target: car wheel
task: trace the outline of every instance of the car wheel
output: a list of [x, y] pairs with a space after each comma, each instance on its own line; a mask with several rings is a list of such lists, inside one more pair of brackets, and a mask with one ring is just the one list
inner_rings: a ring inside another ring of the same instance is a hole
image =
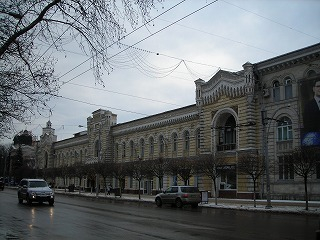
[[32, 204], [32, 201], [29, 197], [28, 195], [26, 199], [27, 200], [27, 204], [30, 205]]
[[192, 204], [191, 205], [192, 208], [197, 208], [198, 207], [198, 203], [194, 203]]
[[54, 205], [54, 200], [49, 200], [49, 205], [52, 206]]
[[180, 198], [176, 199], [176, 200], [175, 204], [177, 208], [182, 208], [183, 204]]
[[162, 206], [162, 202], [160, 198], [158, 196], [155, 200], [157, 206], [160, 207]]
[[18, 196], [18, 200], [21, 205], [23, 203], [23, 199]]

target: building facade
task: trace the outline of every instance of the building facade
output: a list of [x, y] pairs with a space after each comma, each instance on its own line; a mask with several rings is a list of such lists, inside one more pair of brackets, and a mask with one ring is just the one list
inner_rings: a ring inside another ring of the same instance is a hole
[[[66, 164], [71, 165], [76, 162], [81, 161], [88, 164], [99, 161], [126, 162], [138, 159], [149, 160], [161, 157], [171, 159], [181, 157], [186, 158], [195, 158], [203, 154], [211, 154], [227, 159], [218, 180], [219, 197], [242, 197], [253, 191], [252, 182], [237, 172], [237, 164], [240, 154], [255, 153], [263, 156], [269, 160], [270, 192], [272, 198], [281, 199], [302, 199], [304, 194], [304, 187], [302, 178], [294, 174], [291, 164], [285, 154], [302, 145], [319, 144], [320, 121], [314, 124], [314, 129], [308, 130], [309, 125], [303, 116], [307, 111], [306, 104], [314, 95], [314, 81], [320, 78], [320, 43], [308, 47], [257, 63], [246, 62], [238, 72], [232, 72], [220, 70], [207, 82], [201, 79], [195, 80], [195, 104], [117, 125], [117, 115], [107, 110], [100, 109], [94, 112], [87, 119], [87, 130], [75, 134], [73, 138], [57, 141], [49, 121], [38, 143], [37, 157], [43, 168], [50, 167], [56, 167]], [[161, 186], [165, 188], [177, 182], [176, 176], [165, 176], [161, 184], [156, 178], [145, 179], [139, 187], [133, 179], [127, 178], [124, 186], [126, 190], [142, 188], [148, 195]], [[320, 171], [318, 163], [317, 172], [309, 180], [310, 199], [320, 199]], [[212, 182], [204, 176], [196, 175], [190, 179], [189, 184], [198, 186], [204, 190], [213, 191]], [[263, 198], [266, 193], [265, 175], [259, 182], [259, 192]], [[112, 185], [117, 186], [117, 182], [113, 179]], [[83, 182], [75, 182], [76, 185], [83, 185]]]

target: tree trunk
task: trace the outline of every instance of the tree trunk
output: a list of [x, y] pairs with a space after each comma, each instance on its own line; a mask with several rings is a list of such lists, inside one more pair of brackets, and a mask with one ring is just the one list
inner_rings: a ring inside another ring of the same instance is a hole
[[217, 194], [217, 185], [216, 187], [217, 183], [216, 185], [216, 179], [213, 179], [214, 186], [215, 198], [215, 205], [219, 204], [218, 203]]
[[254, 183], [253, 189], [254, 187], [253, 196], [254, 202], [254, 206], [256, 209], [256, 180], [253, 180], [253, 185]]
[[139, 180], [138, 183], [138, 189], [139, 201], [141, 199], [140, 188], [141, 184], [141, 180]]
[[304, 180], [305, 190], [305, 195], [306, 207], [307, 212], [308, 210], [308, 197], [307, 182], [307, 176], [304, 176]]

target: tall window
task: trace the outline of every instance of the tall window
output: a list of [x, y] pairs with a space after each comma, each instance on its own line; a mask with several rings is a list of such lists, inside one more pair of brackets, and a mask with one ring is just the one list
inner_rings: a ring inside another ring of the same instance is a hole
[[224, 132], [225, 140], [224, 138], [224, 143], [227, 144], [232, 144], [236, 143], [236, 124], [235, 120], [233, 116], [230, 116], [227, 120], [225, 125]]
[[125, 158], [126, 156], [126, 144], [124, 141], [122, 144], [123, 149], [122, 147], [122, 157]]
[[159, 141], [159, 152], [162, 153], [164, 152], [164, 146], [165, 148], [164, 143], [164, 137], [161, 135], [160, 134]]
[[150, 154], [154, 154], [154, 141], [153, 137], [150, 137], [149, 142]]
[[132, 141], [130, 141], [130, 157], [133, 157], [134, 155], [134, 142]]
[[273, 84], [273, 96], [275, 102], [280, 101], [280, 85], [279, 81], [275, 81]]
[[188, 150], [189, 150], [190, 146], [190, 136], [189, 131], [185, 131], [184, 136], [185, 148], [183, 149]]
[[117, 142], [115, 146], [116, 159], [118, 159], [119, 155], [119, 145]]
[[100, 144], [99, 140], [96, 140], [95, 143], [95, 149], [94, 156], [97, 157], [99, 156]]
[[143, 158], [144, 158], [144, 154], [145, 144], [144, 139], [141, 139], [140, 142], [140, 157]]
[[173, 133], [173, 151], [176, 152], [178, 148], [178, 137], [177, 133]]
[[292, 79], [290, 77], [286, 77], [285, 80], [285, 99], [291, 99], [293, 95], [292, 92]]
[[196, 148], [199, 149], [200, 149], [201, 145], [200, 137], [201, 139], [200, 133], [200, 129], [197, 129], [196, 134]]
[[292, 128], [292, 124], [291, 120], [287, 117], [281, 117], [283, 118], [279, 119], [277, 130], [277, 140], [279, 141], [283, 141], [292, 140], [293, 138]]
[[290, 179], [294, 179], [294, 167], [292, 162], [288, 156], [280, 156], [279, 159], [279, 179], [283, 180]]

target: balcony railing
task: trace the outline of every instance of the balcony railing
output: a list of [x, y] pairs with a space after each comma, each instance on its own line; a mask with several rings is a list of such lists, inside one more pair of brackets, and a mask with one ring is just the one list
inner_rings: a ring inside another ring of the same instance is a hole
[[217, 145], [217, 151], [228, 151], [236, 149], [236, 143], [232, 143], [230, 144], [223, 144]]
[[292, 140], [289, 140], [285, 141], [278, 141], [276, 145], [277, 145], [277, 150], [278, 152], [289, 151], [293, 149], [293, 142]]

